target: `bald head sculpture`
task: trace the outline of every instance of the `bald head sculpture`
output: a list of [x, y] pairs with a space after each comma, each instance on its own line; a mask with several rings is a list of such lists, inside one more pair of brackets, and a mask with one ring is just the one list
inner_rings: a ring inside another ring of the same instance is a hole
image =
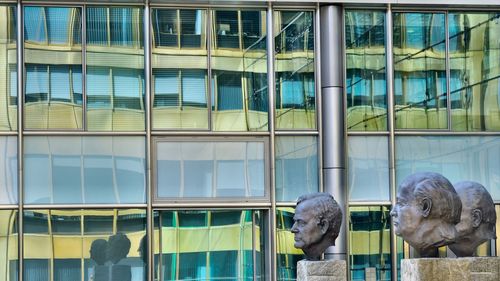
[[437, 173], [426, 172], [424, 173], [416, 173], [407, 177], [400, 185], [396, 204], [391, 211], [391, 215], [396, 235], [400, 236], [414, 248], [415, 248], [421, 257], [438, 257], [438, 249], [436, 248], [454, 243], [457, 235], [455, 226], [460, 220], [462, 205], [459, 197], [452, 184], [443, 176]]
[[338, 204], [330, 194], [324, 193], [313, 193], [299, 197], [296, 207], [294, 218], [294, 223], [290, 231], [294, 233], [295, 247], [302, 249], [305, 255], [307, 260], [319, 260], [324, 251], [330, 246], [335, 245], [335, 239], [338, 237], [342, 221], [342, 212]]
[[456, 227], [458, 234], [457, 238], [454, 244], [448, 246], [458, 257], [468, 257], [473, 256], [478, 246], [487, 241], [496, 238], [495, 231], [496, 216], [494, 203], [491, 196], [484, 186], [476, 182], [468, 181], [464, 181], [455, 184], [454, 186], [462, 202], [462, 208], [461, 219]]

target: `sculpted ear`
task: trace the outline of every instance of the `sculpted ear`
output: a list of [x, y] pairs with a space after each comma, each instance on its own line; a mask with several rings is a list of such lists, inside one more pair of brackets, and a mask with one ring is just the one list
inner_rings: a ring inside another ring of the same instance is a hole
[[481, 210], [477, 209], [473, 209], [475, 210], [472, 210], [472, 226], [475, 228], [479, 227], [480, 223], [481, 225], [482, 218], [482, 214]]
[[426, 197], [424, 197], [421, 201], [421, 208], [422, 216], [424, 217], [428, 217], [431, 211], [432, 207], [432, 201], [430, 198]]
[[322, 234], [326, 234], [329, 228], [329, 223], [326, 219], [322, 218], [319, 224], [320, 229]]

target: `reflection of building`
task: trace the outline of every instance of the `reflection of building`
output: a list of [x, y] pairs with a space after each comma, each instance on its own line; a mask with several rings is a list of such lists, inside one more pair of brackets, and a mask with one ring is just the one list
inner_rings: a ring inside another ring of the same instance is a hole
[[[399, 2], [367, 7], [346, 3], [341, 7], [322, 2], [252, 1], [205, 3], [199, 1], [135, 0], [65, 2], [38, 0], [17, 5], [15, 0], [0, 4], [0, 220], [0, 280], [72, 280], [97, 281], [97, 271], [112, 268], [109, 259], [99, 270], [89, 251], [93, 241], [121, 233], [129, 239], [132, 247], [116, 268], [130, 269], [131, 280], [188, 280], [293, 280], [301, 252], [293, 247], [293, 209], [295, 198], [304, 193], [327, 190], [346, 208], [346, 230], [326, 257], [345, 257], [349, 260], [351, 280], [364, 280], [369, 272], [375, 271], [377, 280], [397, 280], [400, 258], [412, 256], [412, 250], [391, 234], [389, 213], [399, 181], [409, 174], [419, 171], [441, 172], [453, 182], [472, 179], [488, 187], [500, 212], [500, 84], [500, 6], [496, 2], [487, 10], [473, 4], [447, 8], [439, 1], [416, 10]], [[492, 240], [479, 248], [479, 255], [499, 255], [500, 243]]]

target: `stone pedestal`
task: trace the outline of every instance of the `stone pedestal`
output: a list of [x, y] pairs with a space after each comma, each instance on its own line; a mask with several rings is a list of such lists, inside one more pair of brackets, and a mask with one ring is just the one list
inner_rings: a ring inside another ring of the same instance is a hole
[[332, 260], [314, 261], [300, 260], [297, 265], [297, 281], [346, 281], [346, 260]]
[[473, 257], [469, 258], [431, 258], [409, 259], [403, 259], [401, 265], [401, 281], [433, 281], [437, 280], [444, 281], [457, 281], [461, 280], [482, 281], [496, 281], [500, 280], [500, 257]]

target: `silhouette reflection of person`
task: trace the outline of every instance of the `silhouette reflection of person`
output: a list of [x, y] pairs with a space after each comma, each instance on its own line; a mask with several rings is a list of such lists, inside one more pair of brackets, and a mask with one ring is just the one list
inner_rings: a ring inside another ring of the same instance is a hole
[[105, 281], [109, 280], [109, 268], [105, 264], [107, 260], [107, 252], [108, 242], [103, 239], [97, 239], [92, 242], [90, 250], [90, 258], [97, 264], [94, 268], [94, 276], [93, 281]]
[[119, 264], [121, 260], [127, 257], [131, 247], [131, 243], [128, 237], [125, 234], [119, 233], [109, 237], [108, 241], [101, 239], [94, 240], [91, 245], [90, 252], [91, 259], [95, 261], [96, 265], [94, 268], [94, 281], [131, 281], [131, 266], [129, 265]]

